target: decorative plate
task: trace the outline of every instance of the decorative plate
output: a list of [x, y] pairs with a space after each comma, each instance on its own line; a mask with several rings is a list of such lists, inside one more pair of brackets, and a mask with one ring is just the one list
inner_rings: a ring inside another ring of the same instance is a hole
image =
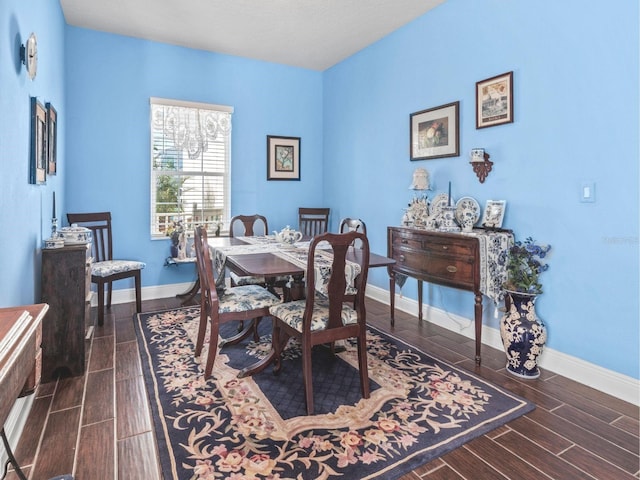
[[476, 224], [480, 217], [480, 206], [478, 202], [472, 197], [462, 197], [456, 204], [456, 211], [455, 215], [457, 222], [461, 225], [465, 223], [465, 219], [472, 219], [472, 225]]
[[[449, 203], [449, 196], [445, 192], [440, 194], [436, 195], [431, 203], [430, 211], [431, 215], [440, 214], [444, 206], [445, 208]], [[451, 205], [456, 205], [452, 196], [451, 201]]]

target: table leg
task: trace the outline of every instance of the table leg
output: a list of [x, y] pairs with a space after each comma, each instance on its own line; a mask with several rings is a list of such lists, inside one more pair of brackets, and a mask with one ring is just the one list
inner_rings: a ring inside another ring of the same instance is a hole
[[181, 305], [185, 305], [191, 302], [200, 289], [200, 281], [198, 277], [192, 287], [188, 291], [181, 294], [176, 295], [177, 298], [183, 298]]
[[418, 317], [419, 321], [423, 321], [423, 281], [421, 280], [417, 280], [418, 284]]
[[390, 303], [390, 321], [392, 328], [395, 323], [394, 312], [395, 314], [395, 272], [389, 269], [389, 281]]
[[483, 298], [482, 294], [480, 292], [476, 292], [475, 295], [474, 315], [475, 317], [475, 340], [476, 346], [475, 359], [476, 365], [480, 366], [481, 360], [481, 346], [482, 328], [483, 306], [482, 302]]
[[14, 467], [16, 474], [20, 480], [27, 480], [27, 478], [24, 474], [20, 468], [18, 463], [12, 451], [7, 439], [4, 428], [1, 429], [0, 434], [3, 444], [8, 457], [7, 463], [5, 465], [5, 469], [4, 474], [1, 478], [5, 478], [7, 471], [7, 467], [9, 463]]

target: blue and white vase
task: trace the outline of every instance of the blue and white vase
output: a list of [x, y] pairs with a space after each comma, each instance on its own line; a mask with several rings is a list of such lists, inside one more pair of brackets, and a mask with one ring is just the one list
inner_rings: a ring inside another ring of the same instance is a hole
[[511, 291], [505, 291], [509, 298], [507, 302], [508, 308], [501, 320], [500, 331], [503, 344], [507, 357], [506, 369], [512, 374], [521, 378], [534, 379], [539, 377], [538, 359], [541, 354], [546, 343], [547, 334], [545, 325], [537, 316], [535, 309], [535, 302], [537, 295]]

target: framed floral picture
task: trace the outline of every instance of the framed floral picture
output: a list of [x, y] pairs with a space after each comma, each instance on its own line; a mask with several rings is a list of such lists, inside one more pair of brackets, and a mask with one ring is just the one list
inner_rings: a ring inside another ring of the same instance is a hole
[[47, 173], [50, 175], [56, 175], [57, 171], [57, 112], [51, 103], [46, 103], [47, 127], [48, 136], [47, 149]]
[[486, 228], [495, 228], [497, 229], [502, 227], [505, 212], [506, 204], [506, 200], [487, 200], [482, 220], [482, 226]]
[[511, 71], [476, 83], [476, 129], [489, 127], [502, 124], [511, 123], [514, 121], [513, 112], [513, 72]]
[[31, 184], [46, 184], [47, 159], [47, 144], [48, 140], [47, 133], [47, 124], [46, 111], [43, 105], [38, 101], [36, 97], [31, 97], [31, 134], [30, 157], [30, 178], [29, 180]]
[[459, 101], [410, 114], [410, 161], [459, 156]]
[[269, 135], [267, 138], [267, 180], [300, 180], [300, 149], [301, 137], [287, 137], [273, 136]]

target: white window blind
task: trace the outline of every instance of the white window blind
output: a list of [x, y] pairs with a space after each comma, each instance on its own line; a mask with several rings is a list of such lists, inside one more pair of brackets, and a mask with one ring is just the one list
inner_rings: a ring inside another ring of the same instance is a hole
[[196, 225], [206, 225], [208, 231], [213, 232], [228, 225], [230, 208], [230, 160], [232, 107], [156, 98], [151, 98], [151, 237], [165, 237], [178, 221], [190, 235]]

